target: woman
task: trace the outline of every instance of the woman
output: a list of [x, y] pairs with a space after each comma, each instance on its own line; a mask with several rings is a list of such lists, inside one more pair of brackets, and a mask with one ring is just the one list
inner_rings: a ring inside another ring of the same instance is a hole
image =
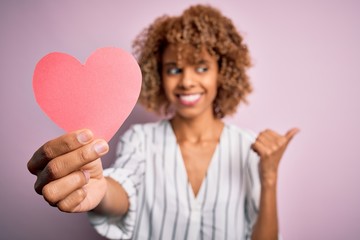
[[283, 136], [270, 130], [265, 130], [257, 136], [220, 120], [225, 116], [233, 114], [240, 102], [246, 102], [246, 96], [252, 91], [246, 70], [251, 64], [247, 47], [231, 21], [214, 7], [197, 5], [185, 10], [181, 16], [171, 17], [165, 16], [157, 19], [134, 40], [134, 47], [143, 75], [142, 89], [139, 101], [149, 110], [168, 117], [162, 121], [134, 126], [126, 132], [120, 141], [116, 160], [113, 166], [103, 172], [100, 157], [107, 153], [108, 145], [104, 140], [94, 139], [90, 130], [86, 129], [66, 134], [43, 145], [34, 155], [28, 164], [29, 171], [38, 176], [34, 189], [52, 205], [65, 212], [89, 212], [90, 220], [100, 234], [112, 239], [278, 239], [278, 225], [276, 199], [276, 188], [279, 162], [288, 144], [299, 129], [293, 128]]

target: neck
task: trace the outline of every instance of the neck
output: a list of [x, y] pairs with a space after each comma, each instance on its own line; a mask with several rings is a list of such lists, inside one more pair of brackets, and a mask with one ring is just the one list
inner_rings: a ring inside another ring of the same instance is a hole
[[218, 140], [219, 138], [224, 124], [221, 120], [211, 115], [211, 117], [207, 116], [203, 116], [201, 117], [188, 119], [182, 117], [176, 114], [172, 120], [171, 118], [171, 123], [175, 134], [179, 142], [185, 141], [189, 141], [194, 143], [204, 141], [209, 141]]

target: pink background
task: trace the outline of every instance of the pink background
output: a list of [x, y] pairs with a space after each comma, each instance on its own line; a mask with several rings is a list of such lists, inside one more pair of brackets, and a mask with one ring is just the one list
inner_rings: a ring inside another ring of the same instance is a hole
[[[359, 124], [360, 120], [359, 97], [356, 92], [360, 89], [360, 13], [360, 2], [347, 0], [317, 1], [306, 0], [302, 1], [244, 1], [214, 0], [208, 2], [218, 7], [235, 22], [246, 38], [255, 63], [250, 73], [255, 89], [248, 106], [241, 106], [237, 114], [226, 120], [256, 131], [271, 128], [283, 133], [289, 128], [295, 126], [300, 127], [302, 131], [292, 142], [281, 164], [278, 195], [281, 231], [284, 238], [294, 240], [317, 239], [360, 239], [360, 177]], [[32, 90], [32, 76], [35, 65], [40, 58], [49, 52], [58, 51], [69, 53], [83, 61], [96, 48], [107, 46], [116, 46], [130, 51], [131, 40], [156, 17], [163, 14], [178, 14], [188, 5], [205, 1], [141, 1], [137, 0], [127, 1], [48, 1], [44, 0], [22, 1], [1, 0], [0, 5], [0, 129], [2, 158], [0, 169], [0, 239], [101, 239], [90, 226], [84, 214], [64, 214], [49, 206], [33, 189], [35, 178], [26, 170], [26, 163], [36, 149], [46, 141], [64, 132], [48, 119], [35, 102]], [[141, 107], [136, 108], [118, 133], [117, 137], [134, 122], [154, 121], [156, 117], [143, 111]], [[104, 165], [108, 167], [114, 154], [113, 149], [104, 159]], [[116, 141], [112, 140], [112, 148]]]

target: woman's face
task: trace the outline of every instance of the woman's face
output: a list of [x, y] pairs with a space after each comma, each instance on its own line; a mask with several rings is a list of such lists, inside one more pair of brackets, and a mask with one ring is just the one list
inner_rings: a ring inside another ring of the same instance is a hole
[[170, 102], [172, 108], [177, 116], [188, 118], [193, 118], [206, 115], [213, 116], [213, 102], [217, 94], [218, 80], [218, 65], [215, 57], [211, 56], [206, 50], [203, 50], [197, 60], [188, 61], [189, 57], [195, 53], [195, 49], [191, 46], [184, 48], [183, 60], [179, 62], [177, 47], [174, 45], [169, 45], [164, 52], [162, 60], [162, 77], [163, 87], [167, 98]]

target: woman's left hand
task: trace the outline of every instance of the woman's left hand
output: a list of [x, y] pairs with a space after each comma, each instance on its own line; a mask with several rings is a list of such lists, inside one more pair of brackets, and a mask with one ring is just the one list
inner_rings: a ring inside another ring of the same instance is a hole
[[256, 139], [255, 143], [252, 145], [252, 149], [260, 156], [260, 165], [259, 167], [261, 183], [263, 187], [272, 187], [276, 186], [277, 179], [277, 175], [279, 163], [289, 143], [292, 139], [300, 130], [296, 128], [291, 128], [285, 135], [281, 135], [271, 130], [266, 130], [260, 133]]

